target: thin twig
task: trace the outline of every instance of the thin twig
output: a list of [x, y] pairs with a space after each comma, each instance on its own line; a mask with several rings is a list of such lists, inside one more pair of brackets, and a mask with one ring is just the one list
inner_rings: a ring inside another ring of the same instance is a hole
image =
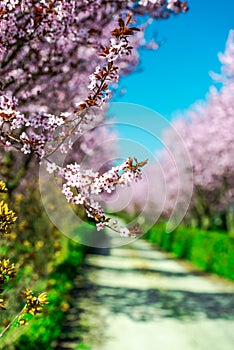
[[6, 332], [13, 324], [20, 315], [24, 312], [25, 307], [25, 305], [22, 309], [14, 318], [6, 327], [0, 334], [0, 337], [2, 337]]

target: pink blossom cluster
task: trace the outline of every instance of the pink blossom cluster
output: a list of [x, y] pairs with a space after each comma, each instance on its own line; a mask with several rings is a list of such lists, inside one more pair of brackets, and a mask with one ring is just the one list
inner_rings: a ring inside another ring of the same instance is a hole
[[118, 184], [122, 186], [127, 186], [130, 182], [134, 181], [138, 181], [141, 177], [141, 173], [139, 168], [135, 170], [133, 170], [129, 169], [129, 160], [126, 160], [124, 163], [119, 166], [114, 167], [110, 170], [99, 176], [94, 179], [93, 180], [91, 185], [90, 188], [92, 194], [97, 194], [102, 193], [106, 191], [107, 193], [111, 193], [116, 190], [116, 185]]
[[11, 98], [4, 95], [0, 97], [0, 142], [6, 147], [15, 146], [21, 149], [24, 154], [35, 153], [41, 158], [44, 156], [44, 147], [48, 141], [54, 140], [54, 130], [64, 124], [64, 114], [59, 117], [45, 113], [39, 113], [31, 116], [31, 118], [26, 118], [22, 113], [17, 110], [17, 102], [15, 98]]
[[128, 55], [131, 53], [132, 47], [129, 47], [128, 43], [126, 40], [126, 38], [120, 37], [118, 38], [111, 38], [109, 47], [107, 47], [106, 52], [104, 58], [105, 56], [108, 60], [108, 62], [111, 62], [116, 60], [120, 57], [127, 55]]
[[137, 234], [130, 228], [130, 229], [119, 224], [118, 220], [112, 220], [114, 221], [110, 223], [102, 222], [101, 222], [96, 225], [97, 227], [97, 231], [103, 230], [106, 226], [107, 227], [111, 228], [110, 227], [115, 231], [119, 232], [121, 238], [122, 237], [127, 237], [136, 238]]
[[4, 123], [9, 123], [11, 129], [15, 129], [20, 128], [24, 125], [25, 121], [23, 114], [16, 110], [16, 107], [17, 103], [15, 98], [10, 98], [6, 96], [2, 95], [4, 96], [0, 96], [0, 126], [3, 127]]
[[94, 73], [89, 76], [90, 80], [90, 84], [88, 86], [91, 91], [87, 98], [84, 102], [80, 104], [80, 109], [83, 110], [87, 108], [95, 106], [101, 108], [102, 108], [104, 103], [106, 103], [111, 96], [109, 88], [109, 83], [117, 82], [119, 79], [119, 67], [116, 65], [114, 65], [114, 61], [121, 57], [131, 55], [133, 47], [129, 41], [129, 37], [133, 36], [135, 32], [140, 31], [139, 28], [134, 27], [129, 25], [134, 22], [131, 15], [129, 13], [125, 22], [121, 17], [118, 21], [119, 27], [115, 29], [111, 32], [112, 36], [108, 44], [104, 47], [102, 47], [102, 51], [98, 55], [104, 58], [106, 62], [100, 68], [100, 65], [97, 66]]
[[168, 1], [162, 0], [140, 0], [139, 3], [139, 5], [143, 5], [142, 6], [151, 8], [158, 9], [158, 15], [159, 17], [161, 13], [162, 15], [162, 8], [164, 11], [164, 16], [167, 16], [168, 14], [167, 10], [170, 11], [175, 12], [173, 13], [185, 12], [188, 10], [187, 1], [169, 0]]
[[224, 83], [224, 84], [229, 83], [234, 81], [234, 30], [230, 30], [226, 46], [226, 49], [224, 53], [219, 53], [218, 55], [219, 59], [222, 64], [221, 71], [221, 75], [212, 73], [214, 80]]
[[[80, 204], [85, 207], [87, 215], [97, 222], [97, 229], [100, 230], [106, 226], [111, 227], [110, 219], [105, 216], [104, 211], [98, 202], [94, 200], [94, 195], [98, 195], [106, 192], [109, 194], [116, 190], [117, 185], [124, 186], [129, 184], [133, 181], [138, 181], [141, 177], [141, 171], [140, 169], [143, 164], [139, 163], [135, 159], [135, 165], [133, 164], [133, 160], [130, 158], [118, 166], [112, 167], [110, 170], [103, 173], [95, 172], [91, 169], [82, 169], [80, 165], [76, 163], [69, 164], [62, 168], [58, 167], [55, 163], [48, 162], [47, 167], [47, 171], [50, 173], [56, 173], [63, 178], [64, 183], [63, 185], [62, 192], [65, 196], [68, 202], [70, 202], [75, 205]], [[115, 223], [113, 223], [114, 230], [117, 230]], [[126, 230], [121, 232], [126, 235]]]

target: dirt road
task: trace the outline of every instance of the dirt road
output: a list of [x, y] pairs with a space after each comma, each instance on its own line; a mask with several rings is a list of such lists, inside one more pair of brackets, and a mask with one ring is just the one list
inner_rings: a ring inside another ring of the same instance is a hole
[[192, 269], [190, 264], [176, 260], [170, 255], [160, 252], [153, 246], [141, 239], [132, 244], [109, 251], [109, 255], [89, 254], [86, 259], [82, 273], [83, 277], [78, 277], [73, 291], [74, 301], [74, 307], [68, 312], [63, 338], [56, 349], [80, 348], [77, 345], [81, 334], [75, 330], [78, 326], [82, 328], [82, 336], [85, 343], [93, 350], [210, 350], [234, 350], [234, 284], [217, 277], [207, 275]]

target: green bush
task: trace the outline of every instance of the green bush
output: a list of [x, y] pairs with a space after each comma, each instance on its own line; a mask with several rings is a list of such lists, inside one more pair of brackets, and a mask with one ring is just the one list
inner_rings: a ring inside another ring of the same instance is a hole
[[163, 236], [165, 232], [165, 224], [161, 223], [151, 228], [151, 230], [147, 232], [144, 236], [144, 237], [150, 241], [150, 242], [155, 243], [159, 246], [162, 246]]
[[48, 277], [48, 284], [46, 288], [49, 303], [45, 308], [44, 312], [31, 319], [28, 326], [21, 326], [19, 329], [19, 334], [16, 339], [11, 333], [15, 330], [10, 331], [5, 340], [2, 349], [7, 350], [11, 349], [18, 350], [32, 350], [36, 349], [49, 350], [53, 349], [52, 344], [60, 335], [63, 323], [64, 314], [69, 307], [67, 300], [69, 292], [73, 285], [73, 281], [76, 276], [86, 248], [71, 240], [64, 237], [64, 244], [67, 245], [63, 260], [56, 266]]
[[164, 250], [173, 252], [177, 257], [187, 259], [189, 260], [203, 270], [218, 274], [228, 278], [234, 280], [234, 239], [223, 232], [204, 231], [199, 229], [184, 227], [180, 226], [170, 233], [165, 232], [165, 223], [161, 223], [154, 226], [144, 237], [151, 242], [156, 244]]
[[177, 256], [181, 258], [190, 258], [191, 249], [192, 249], [193, 240], [195, 233], [193, 229], [188, 230], [187, 228], [181, 227], [179, 228], [170, 234], [173, 236], [173, 243], [171, 249], [175, 254]]
[[67, 256], [63, 262], [59, 264], [50, 277], [52, 283], [51, 288], [48, 292], [48, 297], [49, 303], [46, 309], [46, 313], [39, 318], [36, 318], [26, 333], [21, 336], [15, 347], [16, 350], [21, 350], [25, 349], [30, 350], [39, 349], [52, 350], [51, 344], [60, 335], [63, 322], [64, 312], [63, 306], [69, 291], [72, 287], [74, 278], [76, 277], [78, 268], [83, 258], [84, 251], [84, 247], [70, 240], [68, 244]]

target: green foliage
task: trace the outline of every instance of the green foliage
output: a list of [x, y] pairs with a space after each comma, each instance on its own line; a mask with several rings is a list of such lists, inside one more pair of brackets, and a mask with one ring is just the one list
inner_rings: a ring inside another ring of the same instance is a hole
[[[6, 200], [10, 202], [10, 206], [17, 214], [17, 219], [9, 235], [1, 236], [0, 257], [0, 261], [10, 261], [15, 267], [15, 278], [8, 283], [4, 291], [7, 297], [6, 302], [6, 310], [0, 314], [0, 324], [1, 332], [11, 322], [24, 306], [25, 302], [20, 293], [27, 288], [34, 291], [38, 294], [46, 290], [49, 276], [59, 262], [63, 257], [64, 250], [61, 243], [65, 243], [63, 237], [54, 226], [50, 223], [40, 200], [40, 193], [31, 183], [27, 183], [27, 187], [24, 190], [24, 195], [16, 193], [12, 194], [11, 198], [7, 197], [8, 193], [4, 194]], [[16, 333], [21, 333], [18, 329]], [[4, 338], [9, 336], [4, 334]]]
[[92, 348], [91, 347], [86, 345], [87, 344], [81, 343], [75, 347], [74, 350], [91, 350]]
[[66, 310], [66, 301], [69, 291], [72, 287], [73, 281], [77, 274], [77, 270], [82, 260], [84, 253], [84, 247], [72, 241], [68, 241], [68, 245], [67, 254], [63, 261], [56, 267], [49, 277], [48, 299], [49, 303], [46, 308], [44, 314], [32, 320], [25, 333], [21, 335], [19, 339], [15, 343], [15, 350], [25, 349], [30, 350], [38, 349], [53, 350], [52, 342], [56, 340], [60, 334], [63, 322], [64, 314]]
[[[23, 195], [15, 193], [11, 198], [12, 206], [17, 213], [18, 219], [15, 223], [11, 234], [6, 237], [1, 237], [2, 241], [0, 248], [0, 256], [5, 265], [3, 280], [7, 279], [10, 272], [6, 275], [7, 262], [9, 258], [17, 268], [17, 273], [15, 278], [7, 284], [7, 310], [3, 310], [0, 316], [0, 322], [2, 331], [20, 311], [25, 303], [22, 298], [21, 293], [27, 287], [31, 290], [36, 291], [36, 294], [46, 291], [49, 303], [45, 307], [43, 313], [35, 316], [25, 315], [24, 320], [28, 319], [28, 324], [19, 326], [16, 318], [12, 326], [1, 339], [1, 349], [6, 350], [37, 349], [48, 350], [53, 349], [53, 342], [57, 339], [60, 334], [63, 323], [64, 314], [69, 308], [69, 291], [73, 285], [73, 280], [77, 274], [77, 270], [84, 255], [85, 247], [80, 245], [60, 234], [56, 228], [50, 223], [40, 200], [40, 196], [37, 188], [29, 182]], [[2, 306], [4, 301], [2, 298], [0, 301]], [[77, 229], [82, 230], [81, 226]]]
[[173, 241], [170, 250], [172, 250], [178, 257], [183, 258], [190, 258], [190, 253], [192, 248], [192, 244], [194, 235], [195, 234], [194, 229], [189, 229], [182, 227], [180, 227], [180, 228], [169, 234], [173, 237]]
[[161, 247], [162, 249], [173, 252], [177, 257], [187, 259], [189, 260], [203, 270], [218, 274], [228, 278], [234, 280], [234, 239], [223, 232], [204, 231], [199, 229], [184, 227], [180, 226], [174, 231], [170, 233], [165, 232], [165, 223], [160, 223], [153, 227], [145, 236], [145, 238]]

